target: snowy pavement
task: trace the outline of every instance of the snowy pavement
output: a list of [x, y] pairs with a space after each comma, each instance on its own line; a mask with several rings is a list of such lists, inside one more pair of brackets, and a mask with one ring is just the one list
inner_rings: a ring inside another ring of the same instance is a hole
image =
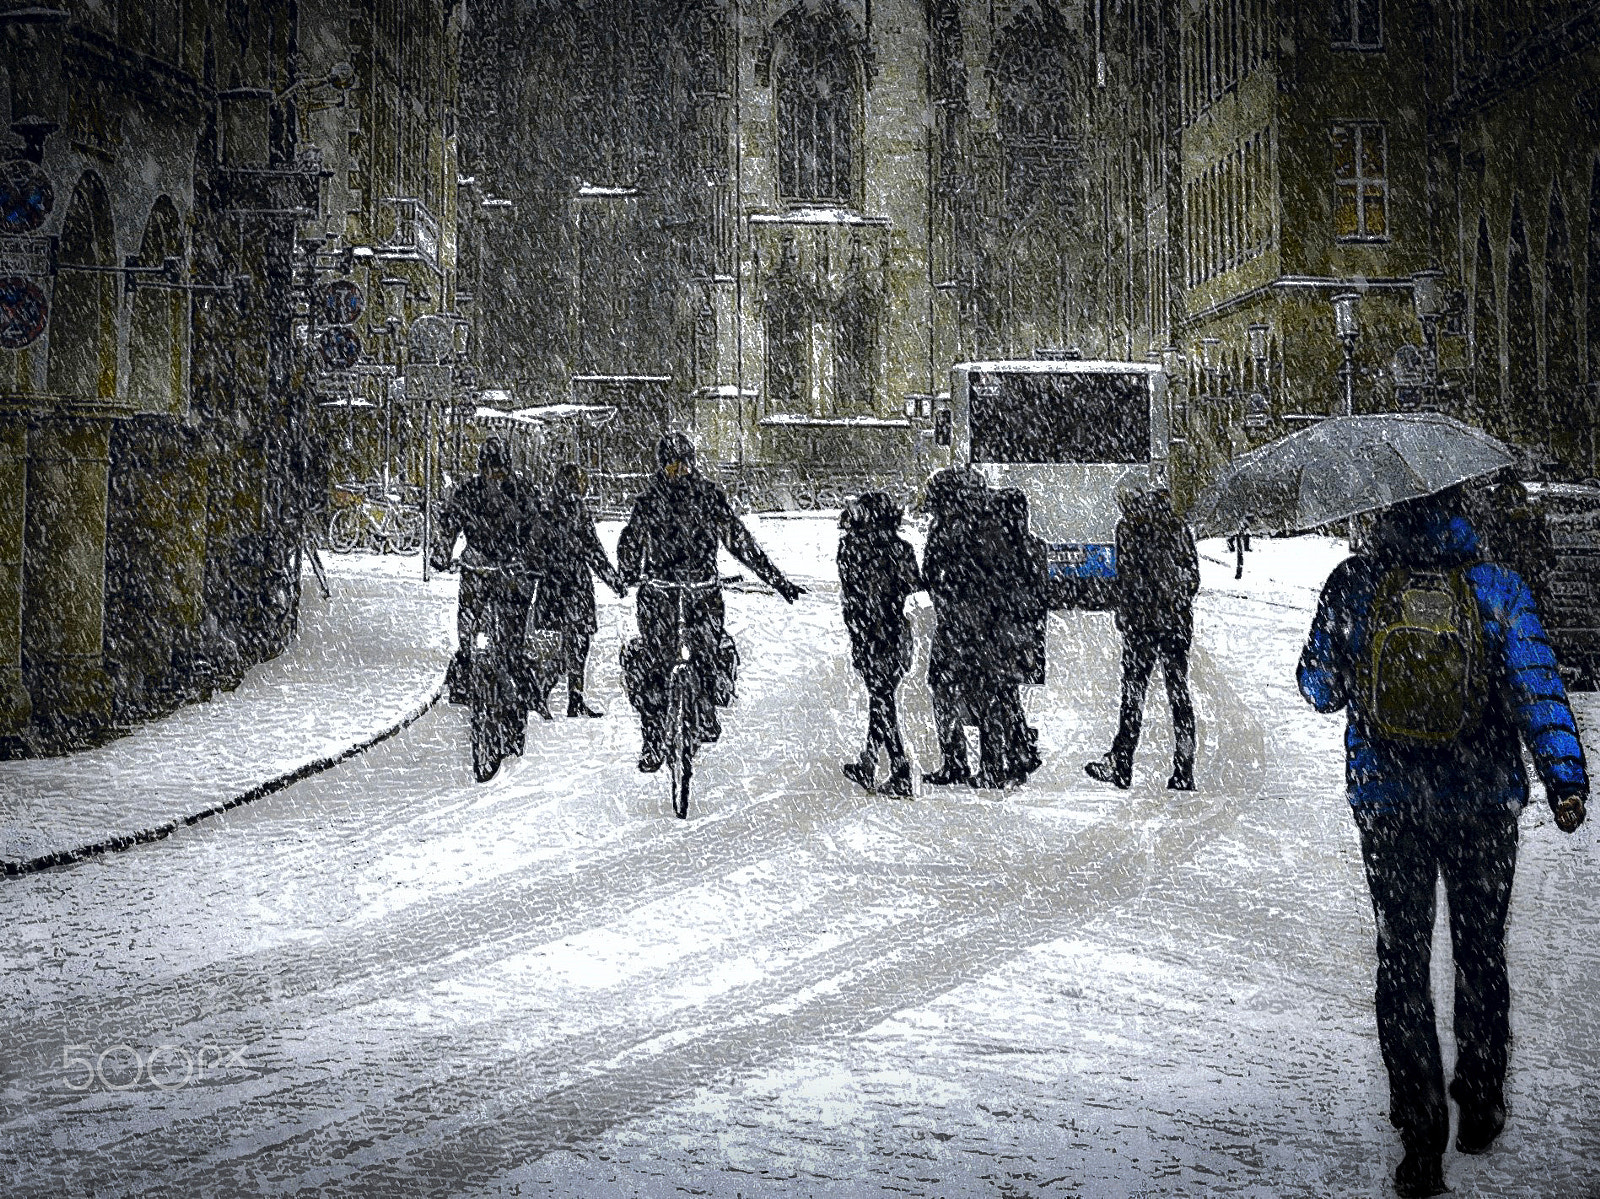
[[128, 735], [96, 749], [64, 757], [0, 762], [0, 872], [16, 873], [160, 838], [180, 826], [279, 789], [291, 780], [331, 765], [421, 715], [437, 696], [449, 650], [453, 648], [455, 579], [450, 575], [422, 585], [418, 558], [328, 555], [331, 596], [324, 600], [307, 571], [298, 635], [287, 653], [250, 671], [238, 688], [133, 729]]
[[[1397, 1153], [1373, 1022], [1371, 916], [1342, 784], [1339, 721], [1312, 713], [1294, 692], [1293, 663], [1336, 542], [1261, 541], [1238, 582], [1221, 544], [1207, 543], [1193, 670], [1202, 741], [1197, 795], [1165, 791], [1171, 733], [1155, 691], [1132, 791], [1095, 786], [1081, 768], [1107, 744], [1115, 719], [1118, 643], [1105, 615], [1053, 617], [1050, 684], [1028, 700], [1048, 763], [1027, 787], [1002, 793], [927, 788], [911, 803], [862, 794], [837, 773], [866, 726], [829, 571], [834, 531], [821, 521], [751, 521], [776, 560], [813, 588], [792, 609], [758, 588], [729, 594], [729, 623], [745, 654], [740, 698], [702, 759], [690, 820], [673, 820], [665, 780], [633, 771], [638, 732], [621, 696], [615, 656], [632, 612], [604, 592], [590, 686], [608, 719], [531, 724], [528, 751], [486, 787], [472, 783], [463, 713], [444, 705], [356, 759], [156, 844], [4, 882], [11, 934], [0, 1006], [0, 1184], [15, 1194], [1042, 1196], [1385, 1196]], [[1456, 1195], [1581, 1199], [1599, 1194], [1600, 947], [1588, 930], [1600, 891], [1594, 823], [1565, 838], [1537, 805], [1527, 812], [1509, 932], [1513, 994], [1512, 1121], [1491, 1155], [1445, 1160]], [[926, 687], [916, 676], [901, 691], [911, 743], [925, 765], [933, 750]], [[1447, 936], [1434, 965], [1442, 1021], [1450, 1013]], [[1587, 696], [1580, 715], [1591, 755], [1598, 713]], [[915, 610], [924, 655], [928, 612]]]

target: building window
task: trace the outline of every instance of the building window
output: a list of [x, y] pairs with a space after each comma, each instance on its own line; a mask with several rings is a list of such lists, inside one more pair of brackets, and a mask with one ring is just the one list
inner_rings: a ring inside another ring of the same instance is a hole
[[1387, 215], [1386, 142], [1384, 125], [1375, 123], [1338, 124], [1332, 127], [1334, 178], [1334, 228], [1336, 238], [1341, 241], [1386, 240], [1389, 236]]
[[1382, 49], [1381, 0], [1333, 0], [1332, 26], [1332, 38], [1334, 47], [1356, 49]]
[[780, 145], [779, 182], [785, 199], [849, 202], [852, 194], [857, 71], [854, 51], [839, 24], [820, 15], [796, 22], [777, 70]]

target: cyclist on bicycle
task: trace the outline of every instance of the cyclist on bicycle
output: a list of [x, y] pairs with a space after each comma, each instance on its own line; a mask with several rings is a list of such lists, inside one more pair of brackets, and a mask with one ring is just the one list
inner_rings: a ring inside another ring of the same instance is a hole
[[677, 623], [679, 596], [649, 582], [714, 584], [685, 601], [691, 657], [700, 675], [697, 739], [714, 742], [721, 734], [715, 706], [718, 649], [725, 638], [723, 599], [717, 584], [717, 551], [720, 544], [791, 604], [804, 591], [773, 564], [735, 514], [722, 487], [696, 473], [694, 446], [684, 434], [668, 433], [657, 444], [658, 473], [635, 502], [618, 544], [619, 573], [627, 583], [639, 583], [637, 613], [640, 636], [623, 648], [622, 662], [628, 699], [640, 714], [643, 741], [639, 770], [652, 773], [662, 766], [666, 753], [667, 675], [678, 656]]
[[538, 530], [538, 495], [528, 482], [513, 472], [508, 444], [500, 438], [487, 438], [478, 453], [478, 473], [462, 482], [444, 499], [430, 559], [435, 570], [448, 570], [457, 536], [465, 535], [466, 547], [461, 556], [461, 578], [458, 601], [458, 648], [447, 671], [446, 680], [451, 703], [468, 701], [469, 647], [479, 630], [499, 629], [517, 637], [516, 646], [505, 651], [516, 655], [518, 684], [533, 699], [520, 658], [521, 636], [535, 585], [530, 555]]

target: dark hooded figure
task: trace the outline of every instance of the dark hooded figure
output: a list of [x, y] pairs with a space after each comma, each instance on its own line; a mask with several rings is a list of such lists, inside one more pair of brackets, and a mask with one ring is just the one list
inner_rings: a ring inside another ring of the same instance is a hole
[[[1443, 1194], [1442, 1158], [1451, 1128], [1431, 991], [1430, 966], [1438, 879], [1445, 884], [1455, 971], [1455, 1070], [1449, 1093], [1459, 1105], [1456, 1147], [1466, 1154], [1486, 1153], [1507, 1119], [1504, 1090], [1510, 1041], [1509, 992], [1504, 937], [1516, 861], [1519, 813], [1530, 797], [1524, 747], [1530, 755], [1560, 829], [1570, 834], [1583, 822], [1589, 786], [1584, 756], [1559, 672], [1526, 582], [1504, 566], [1480, 561], [1476, 537], [1454, 493], [1392, 507], [1380, 520], [1368, 549], [1339, 563], [1325, 583], [1298, 669], [1299, 690], [1320, 713], [1346, 709], [1346, 789], [1357, 826], [1377, 929], [1376, 1020], [1390, 1087], [1390, 1117], [1406, 1151], [1394, 1177], [1401, 1196]], [[1421, 579], [1438, 596], [1446, 589], [1475, 606], [1477, 620], [1464, 623], [1468, 633], [1432, 645], [1475, 644], [1479, 670], [1443, 671], [1430, 658], [1448, 661], [1448, 648], [1396, 658], [1394, 668], [1428, 680], [1425, 689], [1382, 685], [1374, 624], [1399, 609], [1407, 620], [1432, 619], [1446, 607], [1395, 590]], [[1403, 695], [1420, 714], [1452, 713], [1453, 726], [1429, 741], [1407, 737], [1375, 707]]]
[[996, 690], [1007, 732], [1005, 782], [1021, 783], [1042, 764], [1037, 752], [1037, 731], [1026, 723], [1018, 685], [1039, 685], [1045, 682], [1048, 599], [1048, 549], [1043, 540], [1030, 532], [1028, 504], [1025, 493], [1012, 487], [996, 492], [993, 504], [999, 535], [993, 569], [998, 588], [998, 610], [994, 628], [999, 650], [996, 661]]
[[1533, 502], [1525, 485], [1508, 469], [1500, 475], [1488, 492], [1482, 528], [1484, 557], [1517, 573], [1528, 586], [1536, 604], [1542, 609], [1547, 605], [1546, 584], [1556, 561], [1551, 534], [1543, 516]]
[[[695, 472], [693, 444], [682, 433], [669, 433], [657, 444], [658, 473], [636, 500], [619, 540], [618, 563], [622, 583], [641, 583], [636, 602], [640, 636], [623, 648], [622, 664], [629, 700], [640, 714], [643, 738], [639, 769], [648, 773], [661, 769], [666, 755], [667, 676], [678, 654], [677, 617], [680, 593], [650, 583], [717, 582], [717, 552], [720, 544], [790, 603], [805, 592], [770, 561], [733, 510], [722, 487]], [[686, 599], [686, 639], [700, 671], [698, 733], [700, 741], [715, 741], [722, 731], [715, 710], [717, 658], [722, 651], [724, 608], [720, 588]]]
[[844, 620], [850, 639], [853, 664], [869, 692], [869, 722], [866, 746], [858, 761], [843, 764], [846, 777], [872, 791], [880, 750], [888, 754], [891, 775], [879, 790], [885, 795], [911, 797], [910, 767], [898, 723], [895, 694], [913, 656], [912, 630], [903, 610], [906, 598], [923, 588], [914, 550], [898, 533], [903, 514], [888, 496], [877, 492], [862, 495], [841, 514], [841, 535], [837, 556]]
[[994, 635], [998, 592], [1003, 586], [989, 569], [987, 548], [998, 539], [986, 483], [974, 471], [949, 467], [930, 476], [926, 490], [926, 506], [932, 517], [924, 555], [923, 577], [934, 606], [935, 622], [928, 675], [942, 760], [938, 770], [923, 775], [923, 781], [933, 785], [976, 782], [968, 760], [964, 726], [971, 720], [979, 725], [984, 782], [1003, 778], [1006, 737], [1002, 704], [996, 701], [999, 650]]
[[1110, 753], [1084, 767], [1090, 776], [1125, 789], [1131, 785], [1132, 765], [1140, 734], [1145, 695], [1151, 673], [1158, 661], [1163, 669], [1174, 728], [1174, 767], [1167, 786], [1175, 790], [1193, 790], [1196, 735], [1194, 712], [1188, 685], [1188, 659], [1192, 633], [1192, 605], [1199, 586], [1198, 558], [1192, 533], [1173, 511], [1168, 493], [1162, 489], [1145, 491], [1132, 489], [1118, 495], [1124, 513], [1116, 528], [1116, 624], [1123, 637], [1122, 692], [1118, 730]]
[[[599, 717], [604, 714], [588, 705], [584, 698], [584, 677], [592, 636], [598, 629], [593, 579], [596, 575], [622, 597], [627, 593], [597, 534], [594, 519], [584, 501], [587, 479], [576, 463], [568, 463], [559, 468], [543, 505], [543, 542], [541, 548], [541, 573], [529, 620], [531, 628], [560, 632], [562, 645], [561, 663], [565, 668], [568, 686], [567, 716]], [[546, 693], [556, 680], [547, 675], [538, 683]]]
[[[539, 527], [539, 503], [536, 491], [512, 470], [509, 446], [499, 438], [489, 437], [479, 450], [477, 474], [463, 481], [444, 498], [430, 554], [432, 566], [439, 570], [448, 570], [457, 537], [465, 537], [458, 602], [458, 649], [446, 674], [451, 703], [465, 703], [469, 645], [480, 629], [502, 630], [521, 638], [533, 589], [534, 560]], [[535, 708], [543, 705], [524, 666], [519, 672]]]

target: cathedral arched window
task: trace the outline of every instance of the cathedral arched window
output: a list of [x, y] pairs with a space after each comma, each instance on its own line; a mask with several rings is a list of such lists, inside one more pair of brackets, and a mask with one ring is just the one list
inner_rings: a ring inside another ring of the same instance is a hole
[[781, 55], [776, 64], [776, 88], [779, 125], [779, 187], [783, 199], [848, 203], [853, 198], [862, 66], [855, 41], [843, 16], [832, 6], [818, 10], [797, 10], [780, 23]]

